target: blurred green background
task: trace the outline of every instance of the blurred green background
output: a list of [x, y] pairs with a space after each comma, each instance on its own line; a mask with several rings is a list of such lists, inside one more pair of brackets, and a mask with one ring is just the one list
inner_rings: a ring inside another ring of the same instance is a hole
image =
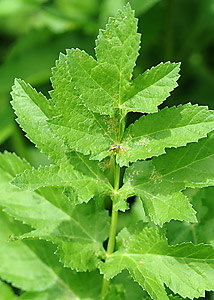
[[[14, 120], [15, 116], [10, 105], [10, 92], [15, 77], [22, 78], [47, 95], [51, 87], [50, 82], [51, 70], [60, 52], [65, 53], [65, 49], [75, 47], [86, 50], [89, 54], [94, 55], [95, 40], [99, 29], [104, 27], [109, 16], [114, 16], [117, 10], [126, 4], [127, 0], [0, 0], [0, 152], [5, 150], [14, 151], [19, 155], [28, 159], [33, 165], [37, 166], [46, 162], [46, 158], [30, 144]], [[139, 19], [139, 31], [142, 35], [142, 46], [134, 73], [135, 76], [154, 65], [162, 61], [181, 61], [181, 77], [179, 81], [179, 86], [162, 106], [170, 106], [190, 102], [208, 106], [214, 109], [214, 0], [130, 0], [131, 7], [136, 10], [136, 15]], [[208, 294], [206, 299], [214, 299], [213, 294]]]

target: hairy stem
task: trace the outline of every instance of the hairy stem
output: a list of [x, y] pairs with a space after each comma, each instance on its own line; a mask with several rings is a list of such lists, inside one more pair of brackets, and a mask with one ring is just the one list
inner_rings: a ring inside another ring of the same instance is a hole
[[[109, 239], [107, 247], [107, 256], [112, 254], [114, 250], [115, 245], [115, 241], [117, 225], [118, 215], [118, 211], [115, 211], [114, 208], [114, 198], [113, 200], [112, 209], [112, 213], [110, 230]], [[120, 168], [115, 161], [114, 178], [114, 187], [115, 191], [118, 191], [119, 187], [120, 179]], [[101, 295], [101, 299], [103, 299], [106, 294], [107, 293], [110, 282], [111, 281], [104, 278], [103, 279], [102, 290]]]

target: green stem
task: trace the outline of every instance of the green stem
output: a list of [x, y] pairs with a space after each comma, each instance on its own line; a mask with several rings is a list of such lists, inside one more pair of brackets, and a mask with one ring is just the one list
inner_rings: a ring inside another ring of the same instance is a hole
[[115, 211], [114, 208], [114, 204], [112, 207], [112, 211], [111, 224], [110, 233], [107, 249], [107, 255], [111, 255], [113, 253], [115, 244], [115, 240], [117, 224], [118, 216], [118, 211]]
[[[113, 253], [115, 245], [115, 241], [117, 225], [118, 215], [118, 211], [114, 210], [114, 198], [113, 200], [112, 209], [112, 213], [110, 230], [109, 239], [107, 247], [107, 257]], [[118, 191], [120, 182], [120, 168], [115, 161], [114, 180], [114, 187], [115, 191]], [[103, 279], [102, 290], [101, 295], [101, 299], [103, 299], [107, 293], [110, 282], [111, 281], [104, 278]]]

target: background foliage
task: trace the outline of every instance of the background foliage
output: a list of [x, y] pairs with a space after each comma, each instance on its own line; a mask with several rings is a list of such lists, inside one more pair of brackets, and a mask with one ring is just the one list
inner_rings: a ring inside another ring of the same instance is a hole
[[[10, 91], [15, 77], [21, 78], [30, 83], [45, 94], [51, 89], [49, 79], [50, 75], [50, 68], [54, 65], [60, 51], [65, 53], [65, 49], [78, 47], [93, 55], [94, 42], [99, 28], [103, 28], [108, 17], [112, 15], [128, 1], [124, 0], [26, 0], [0, 0], [0, 95], [0, 151], [6, 150], [13, 151], [36, 166], [45, 164], [46, 158], [33, 147], [25, 137], [14, 121], [14, 116], [10, 103]], [[143, 45], [140, 57], [137, 62], [136, 73], [141, 73], [148, 68], [162, 61], [181, 61], [181, 77], [179, 81], [179, 86], [162, 106], [170, 106], [189, 102], [207, 105], [212, 109], [214, 108], [214, 33], [214, 0], [130, 0], [131, 7], [136, 10], [136, 14], [139, 19], [139, 31], [143, 36]], [[193, 225], [172, 221], [165, 226], [170, 243], [175, 243], [184, 241], [203, 242], [214, 242], [213, 218], [214, 212], [213, 198], [214, 192], [213, 188], [207, 188], [200, 191], [194, 190], [186, 190], [195, 209], [200, 212], [198, 216], [199, 224]], [[139, 208], [139, 203], [135, 198], [131, 212], [121, 215], [120, 227], [131, 222], [131, 220], [145, 219], [143, 210]], [[0, 288], [5, 294], [4, 299], [11, 299], [12, 291], [9, 286], [2, 282]], [[213, 294], [208, 293], [206, 299], [214, 299]], [[31, 247], [37, 247], [35, 242]], [[22, 291], [16, 291], [17, 295]]]

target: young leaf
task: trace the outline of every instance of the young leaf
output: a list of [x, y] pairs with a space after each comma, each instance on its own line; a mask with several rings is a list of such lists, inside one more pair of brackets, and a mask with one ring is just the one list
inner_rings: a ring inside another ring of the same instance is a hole
[[130, 77], [138, 54], [140, 40], [140, 36], [137, 32], [137, 21], [134, 17], [134, 14], [129, 4], [127, 4], [122, 11], [119, 12], [116, 17], [110, 19], [105, 31], [100, 31], [97, 41], [96, 53], [97, 61], [83, 51], [78, 50], [72, 50], [67, 52], [68, 60], [74, 84], [83, 101], [90, 110], [97, 113], [114, 116], [115, 112], [115, 108], [119, 108], [121, 99], [125, 93], [126, 87], [130, 81]]
[[165, 63], [161, 63], [155, 67], [151, 68], [152, 69], [146, 71], [131, 82], [129, 88], [123, 101], [122, 107], [124, 115], [128, 112], [132, 111], [137, 112], [148, 113], [152, 113], [158, 111], [157, 107], [168, 97], [173, 89], [177, 87], [177, 81], [179, 77], [180, 64], [167, 62]]
[[110, 75], [106, 73], [104, 67], [100, 64], [93, 58], [84, 51], [77, 49], [72, 49], [67, 51], [68, 65], [70, 70], [74, 85], [77, 90], [78, 94], [81, 95], [81, 99], [86, 105], [89, 109], [96, 113], [109, 115], [112, 116], [114, 115], [114, 107], [116, 106], [116, 102], [114, 98], [114, 89], [110, 87], [113, 82], [113, 80]]
[[143, 116], [134, 123], [129, 126], [124, 134], [121, 146], [121, 151], [117, 155], [117, 162], [121, 165], [128, 165], [128, 162], [133, 162], [139, 159], [145, 159], [165, 153], [165, 148], [185, 146], [188, 143], [197, 141], [201, 138], [206, 137], [207, 133], [213, 130], [214, 126], [214, 112], [209, 110], [208, 107], [202, 107], [188, 103], [177, 107], [165, 108], [157, 113], [146, 115], [148, 116]]
[[137, 20], [134, 16], [134, 12], [128, 3], [122, 10], [118, 12], [115, 18], [109, 18], [108, 24], [106, 26], [106, 30], [100, 30], [96, 43], [96, 47], [95, 50], [98, 63], [102, 65], [111, 78], [110, 84], [112, 84], [112, 93], [116, 101], [116, 105], [118, 108], [122, 104], [124, 97], [126, 93], [126, 90], [130, 83], [130, 79], [132, 76], [133, 69], [137, 58], [140, 44], [140, 34], [137, 33]]
[[130, 195], [136, 195], [140, 196], [143, 202], [144, 206], [150, 217], [156, 224], [162, 225], [163, 223], [173, 219], [185, 220], [191, 222], [195, 222], [196, 220], [194, 211], [185, 196], [180, 192], [188, 187], [202, 187], [214, 185], [214, 176], [213, 172], [214, 168], [214, 151], [214, 133], [210, 133], [207, 139], [202, 139], [197, 143], [193, 144], [189, 144], [185, 147], [174, 149], [169, 149], [166, 154], [148, 161], [137, 162], [127, 169], [124, 179], [124, 185], [119, 192], [118, 203], [115, 208], [119, 209], [124, 207], [123, 199]]
[[74, 86], [71, 75], [71, 69], [68, 65], [68, 61], [70, 57], [61, 54], [55, 68], [52, 69], [53, 76], [52, 76], [51, 80], [53, 87], [53, 91], [51, 91], [51, 96], [55, 105], [55, 115], [57, 116], [48, 121], [59, 126], [55, 127], [59, 135], [69, 144], [70, 148], [78, 151], [86, 155], [90, 154], [99, 157], [99, 159], [109, 155], [110, 146], [115, 143], [116, 139], [115, 132], [114, 123], [105, 116], [100, 116], [99, 114], [95, 113], [84, 106]]
[[210, 290], [214, 288], [214, 249], [210, 246], [201, 244], [196, 246], [190, 243], [182, 244], [174, 246], [168, 246], [166, 238], [160, 233], [157, 227], [147, 228], [143, 228], [141, 223], [129, 230], [124, 228], [119, 235], [117, 240], [118, 250], [108, 257], [105, 263], [101, 264], [100, 269], [107, 279], [111, 278], [118, 274], [122, 269], [128, 269], [131, 275], [150, 295], [153, 300], [169, 300], [163, 284], [167, 286], [175, 293], [177, 293], [183, 297], [187, 297], [191, 299], [195, 297], [205, 297], [205, 290]]
[[[132, 73], [138, 54], [140, 40], [140, 36], [137, 32], [137, 21], [134, 17], [133, 12], [128, 4], [123, 10], [119, 12], [115, 18], [110, 18], [105, 31], [101, 30], [97, 40], [96, 55], [99, 63], [102, 63], [102, 67], [106, 70], [106, 74], [111, 76], [112, 80], [106, 79], [110, 82], [106, 86], [116, 100], [114, 106], [123, 110], [123, 116], [125, 116], [127, 112], [132, 111], [145, 112], [149, 113], [157, 111], [157, 106], [161, 104], [169, 95], [169, 92], [173, 90], [177, 85], [176, 81], [178, 80], [179, 64], [172, 64], [168, 62], [164, 64], [160, 64], [156, 67], [146, 71], [146, 72], [136, 78], [135, 80], [131, 81]], [[88, 107], [88, 102], [85, 103]]]

